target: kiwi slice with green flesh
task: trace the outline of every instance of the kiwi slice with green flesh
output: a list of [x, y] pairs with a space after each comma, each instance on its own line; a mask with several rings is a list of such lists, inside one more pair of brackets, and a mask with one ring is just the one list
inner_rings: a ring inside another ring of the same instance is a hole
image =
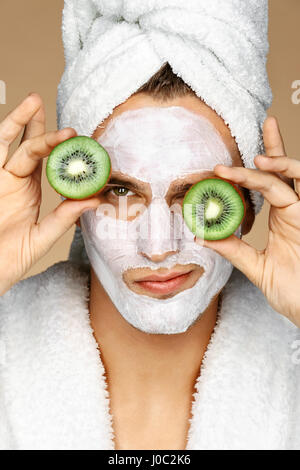
[[246, 208], [244, 199], [242, 193], [229, 181], [221, 178], [211, 177], [200, 181], [193, 185], [187, 192], [184, 197], [182, 210], [185, 222], [190, 230], [199, 238], [210, 240], [218, 240], [226, 238], [235, 232], [242, 222], [245, 215]]
[[86, 136], [75, 136], [59, 144], [53, 149], [48, 158], [46, 169], [46, 174], [49, 182], [56, 192], [69, 199], [79, 200], [88, 198], [98, 193], [103, 189], [111, 174], [111, 163], [109, 155], [106, 151], [98, 142], [91, 138]]

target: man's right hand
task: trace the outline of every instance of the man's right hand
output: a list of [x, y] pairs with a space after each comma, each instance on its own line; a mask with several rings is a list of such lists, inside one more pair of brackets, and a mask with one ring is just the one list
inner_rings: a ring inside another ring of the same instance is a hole
[[[27, 273], [30, 269], [76, 221], [86, 209], [96, 209], [100, 201], [95, 197], [79, 201], [65, 200], [41, 221], [38, 222], [41, 200], [41, 176], [43, 164], [43, 158], [48, 156], [52, 149], [61, 142], [76, 135], [76, 131], [71, 128], [45, 133], [45, 116], [44, 107], [41, 97], [33, 92], [0, 123], [0, 297]], [[25, 130], [19, 148], [9, 157], [9, 147], [25, 126]]]

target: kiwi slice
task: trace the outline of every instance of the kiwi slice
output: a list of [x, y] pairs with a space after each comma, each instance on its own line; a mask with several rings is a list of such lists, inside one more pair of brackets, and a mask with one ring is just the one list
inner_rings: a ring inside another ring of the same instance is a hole
[[182, 210], [185, 222], [190, 230], [199, 238], [210, 240], [218, 240], [226, 238], [233, 234], [242, 222], [245, 215], [245, 202], [242, 193], [229, 181], [221, 178], [211, 177], [200, 181], [193, 185], [187, 192], [184, 197]]
[[49, 183], [58, 193], [67, 198], [76, 200], [88, 198], [100, 192], [105, 185], [111, 174], [111, 163], [109, 155], [106, 151], [98, 142], [91, 138], [86, 136], [75, 136], [59, 144], [53, 149], [48, 158], [46, 168], [46, 173]]

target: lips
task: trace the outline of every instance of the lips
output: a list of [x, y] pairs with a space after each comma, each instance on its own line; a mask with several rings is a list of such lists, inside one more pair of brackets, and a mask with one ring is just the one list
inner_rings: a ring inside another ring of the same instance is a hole
[[190, 271], [183, 273], [171, 273], [167, 275], [163, 276], [155, 275], [148, 276], [140, 281], [136, 281], [138, 285], [148, 291], [153, 293], [168, 294], [178, 289], [185, 283], [192, 271]]
[[182, 275], [187, 274], [191, 272], [191, 270], [184, 272], [173, 272], [166, 275], [152, 274], [154, 275], [147, 276], [144, 278], [143, 278], [136, 282], [155, 281], [162, 282], [170, 280]]

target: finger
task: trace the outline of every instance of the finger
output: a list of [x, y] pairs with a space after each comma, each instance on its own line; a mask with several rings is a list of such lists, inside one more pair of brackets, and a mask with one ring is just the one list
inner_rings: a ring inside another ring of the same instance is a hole
[[[45, 134], [46, 130], [46, 123], [45, 110], [43, 101], [41, 106], [36, 113], [25, 127], [25, 129], [20, 143], [22, 144], [24, 141], [37, 136]], [[43, 164], [43, 160], [40, 160], [37, 167], [33, 172], [32, 176], [40, 185], [42, 174]]]
[[87, 200], [78, 201], [66, 200], [61, 203], [58, 207], [44, 218], [39, 224], [35, 225], [33, 232], [34, 246], [37, 247], [39, 257], [43, 256], [62, 235], [68, 231], [85, 210], [95, 210], [99, 205], [99, 199], [94, 197]]
[[59, 131], [51, 132], [24, 141], [9, 160], [3, 168], [18, 177], [25, 177], [30, 175], [37, 167], [41, 159], [49, 155], [53, 148], [63, 141], [76, 135], [76, 131], [70, 127]]
[[259, 191], [272, 206], [277, 207], [285, 207], [298, 201], [299, 199], [295, 191], [278, 177], [270, 173], [254, 169], [250, 169], [242, 167], [230, 167], [222, 165], [218, 165], [213, 169], [216, 175], [230, 180], [235, 183], [247, 188]]
[[42, 104], [41, 98], [36, 93], [27, 97], [11, 112], [7, 116], [0, 124], [0, 168], [6, 163], [9, 147], [24, 127], [31, 119], [35, 115]]
[[254, 248], [234, 235], [232, 235], [224, 240], [210, 241], [195, 238], [195, 243], [212, 249], [228, 260], [238, 269], [246, 275], [257, 287], [259, 283], [259, 274], [261, 271], [261, 265], [263, 261], [263, 252], [259, 252]]
[[25, 127], [25, 129], [20, 143], [23, 143], [24, 141], [29, 139], [43, 134], [46, 132], [45, 111], [44, 105], [43, 102], [42, 102], [40, 107], [36, 113], [31, 119]]
[[33, 172], [31, 176], [32, 178], [40, 184], [41, 184], [42, 173], [43, 165], [43, 160], [41, 159], [38, 164], [38, 165], [34, 171]]
[[[264, 143], [267, 156], [271, 158], [282, 156], [286, 156], [286, 152], [283, 139], [282, 137], [277, 119], [271, 116], [265, 120], [263, 128]], [[292, 188], [294, 188], [293, 180], [281, 174], [278, 176], [287, 184]]]
[[282, 136], [281, 135], [278, 122], [276, 118], [270, 115], [265, 121], [263, 127], [263, 132], [264, 144], [266, 152], [266, 155], [270, 157], [275, 156], [286, 156], [286, 153]]
[[289, 158], [284, 156], [282, 157], [275, 157], [271, 158], [260, 155], [255, 157], [255, 165], [259, 168], [264, 171], [280, 173], [281, 175], [285, 176], [287, 180], [292, 182], [291, 187], [293, 187], [299, 195], [300, 193], [300, 161], [296, 159]]
[[270, 158], [263, 155], [259, 155], [255, 157], [255, 161], [263, 171], [273, 172], [280, 173], [290, 178], [295, 178], [300, 179], [300, 161], [296, 159], [290, 158], [284, 156], [280, 157], [281, 156]]

